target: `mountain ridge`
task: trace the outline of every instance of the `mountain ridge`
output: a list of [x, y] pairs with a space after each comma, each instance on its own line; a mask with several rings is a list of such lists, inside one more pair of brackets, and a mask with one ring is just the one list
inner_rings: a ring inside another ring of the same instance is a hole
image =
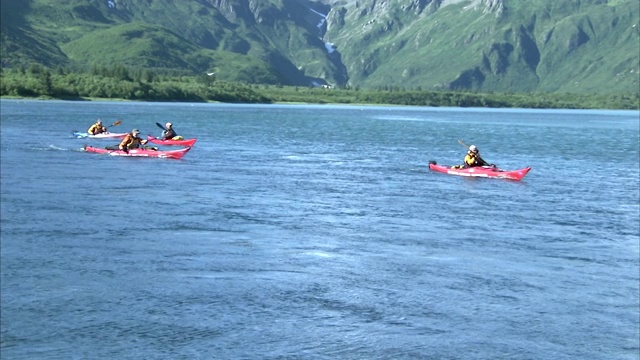
[[92, 66], [115, 64], [164, 70], [179, 70], [195, 74], [214, 71], [220, 80], [284, 85], [422, 89], [505, 92], [638, 93], [640, 68], [640, 4], [632, 0], [573, 0], [559, 3], [551, 0], [512, 1], [508, 0], [358, 0], [186, 0], [179, 2], [156, 0], [68, 0], [61, 2], [50, 0], [33, 0], [25, 2], [2, 0], [0, 58], [3, 67], [26, 66], [30, 63], [86, 69]]

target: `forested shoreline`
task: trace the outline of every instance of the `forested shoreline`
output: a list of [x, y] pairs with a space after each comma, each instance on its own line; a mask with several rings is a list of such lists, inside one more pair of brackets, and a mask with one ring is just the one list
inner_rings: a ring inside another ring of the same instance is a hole
[[299, 87], [268, 85], [244, 84], [218, 80], [215, 76], [172, 73], [157, 73], [151, 70], [130, 70], [123, 66], [95, 67], [89, 72], [71, 72], [62, 68], [52, 70], [39, 65], [33, 65], [26, 69], [22, 68], [13, 69], [3, 68], [0, 73], [0, 96], [5, 97], [58, 99], [69, 100], [111, 99], [139, 101], [214, 102], [237, 103], [278, 103], [357, 104], [460, 107], [517, 108], [611, 109], [640, 109], [640, 97], [638, 93], [632, 94], [598, 95], [539, 93], [483, 93], [405, 89], [397, 87], [388, 87], [377, 89]]

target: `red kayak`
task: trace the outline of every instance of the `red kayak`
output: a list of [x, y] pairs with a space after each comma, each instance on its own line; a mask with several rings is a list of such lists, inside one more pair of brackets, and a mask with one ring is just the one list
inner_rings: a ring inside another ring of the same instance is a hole
[[449, 166], [437, 165], [435, 161], [430, 161], [429, 166], [430, 170], [444, 173], [454, 175], [472, 177], [499, 178], [520, 181], [531, 169], [531, 167], [527, 167], [519, 170], [505, 170], [489, 166], [465, 168], [458, 168], [458, 166]]
[[192, 147], [187, 147], [182, 149], [172, 150], [156, 150], [140, 148], [138, 149], [132, 149], [127, 152], [120, 150], [110, 150], [103, 148], [94, 147], [85, 145], [84, 150], [88, 152], [98, 153], [103, 154], [108, 154], [114, 156], [144, 157], [168, 158], [179, 159], [183, 157]]
[[188, 146], [190, 147], [194, 145], [197, 140], [196, 138], [190, 139], [175, 140], [171, 139], [165, 140], [159, 139], [149, 135], [147, 137], [149, 142], [156, 144], [165, 145], [175, 145]]

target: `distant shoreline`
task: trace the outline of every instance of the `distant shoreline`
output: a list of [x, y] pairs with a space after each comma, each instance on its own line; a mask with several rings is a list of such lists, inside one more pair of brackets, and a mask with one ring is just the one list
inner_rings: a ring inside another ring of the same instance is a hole
[[338, 102], [334, 103], [318, 102], [288, 102], [256, 103], [235, 103], [215, 101], [173, 101], [159, 100], [155, 101], [106, 98], [57, 99], [59, 98], [0, 96], [0, 100], [59, 101], [74, 101], [91, 103], [92, 102], [111, 102], [116, 103], [120, 102], [135, 103], [173, 103], [216, 104], [241, 105], [243, 104], [250, 105], [310, 105], [325, 106], [384, 107], [412, 107], [416, 108], [420, 107], [435, 108], [477, 109], [496, 110], [564, 110], [587, 111], [621, 111], [638, 112], [640, 122], [640, 108], [636, 109], [618, 108], [563, 108], [559, 107], [545, 108], [503, 107], [445, 106], [409, 105], [395, 104], [371, 103], [342, 103]]

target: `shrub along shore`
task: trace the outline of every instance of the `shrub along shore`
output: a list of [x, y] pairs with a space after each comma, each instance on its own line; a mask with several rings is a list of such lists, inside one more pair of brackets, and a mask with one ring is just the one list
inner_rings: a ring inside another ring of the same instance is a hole
[[149, 101], [252, 103], [304, 103], [327, 104], [355, 104], [460, 107], [516, 108], [597, 109], [640, 109], [640, 93], [630, 94], [606, 94], [510, 93], [488, 93], [445, 91], [430, 91], [419, 89], [406, 90], [395, 87], [379, 89], [300, 87], [273, 85], [251, 85], [219, 80], [212, 76], [203, 75], [199, 76], [176, 74], [159, 74], [146, 70], [133, 71], [121, 66], [94, 69], [89, 73], [73, 73], [60, 68], [54, 71], [35, 64], [27, 69], [3, 69], [0, 73], [0, 97], [39, 98], [73, 100], [108, 99]]

